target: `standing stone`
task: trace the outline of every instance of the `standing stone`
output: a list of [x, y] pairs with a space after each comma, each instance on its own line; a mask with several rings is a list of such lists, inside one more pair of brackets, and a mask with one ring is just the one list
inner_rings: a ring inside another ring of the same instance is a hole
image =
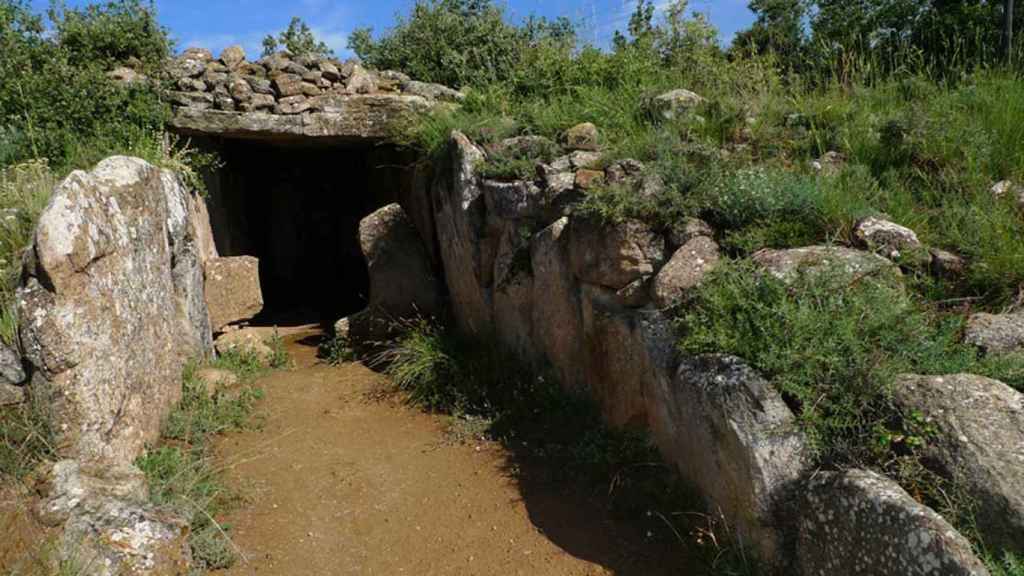
[[584, 378], [590, 393], [600, 407], [605, 421], [616, 427], [647, 428], [650, 424], [649, 414], [652, 407], [648, 395], [650, 390], [666, 386], [671, 379], [675, 355], [675, 339], [667, 318], [657, 311], [643, 310], [625, 310], [612, 298], [606, 297], [606, 290], [600, 286], [584, 285], [581, 290]]
[[697, 237], [678, 249], [667, 264], [656, 275], [651, 286], [651, 296], [656, 306], [662, 309], [671, 307], [679, 303], [687, 292], [698, 286], [719, 261], [719, 246], [708, 237]]
[[244, 62], [246, 58], [245, 50], [240, 45], [234, 45], [228, 47], [223, 50], [220, 56], [220, 61], [230, 69], [234, 69]]
[[895, 402], [907, 413], [918, 412], [938, 431], [934, 438], [929, 438], [923, 450], [925, 461], [936, 463], [944, 476], [965, 487], [978, 506], [974, 516], [977, 528], [986, 544], [996, 550], [1008, 550], [1024, 555], [1024, 424], [1024, 395], [1001, 382], [979, 376], [961, 374], [946, 376], [904, 376], [898, 380], [894, 389]]
[[893, 481], [873, 472], [856, 469], [838, 473], [817, 472], [806, 487], [801, 509], [802, 514], [797, 552], [801, 573], [807, 575], [850, 576], [988, 576], [989, 572], [974, 554], [970, 543], [936, 512], [917, 502]]
[[684, 359], [678, 367], [673, 381], [661, 388], [650, 390], [653, 435], [671, 463], [675, 463], [683, 479], [693, 484], [707, 498], [710, 510], [721, 512], [748, 546], [752, 546], [768, 565], [782, 565], [782, 540], [787, 527], [779, 520], [794, 512], [791, 502], [798, 481], [810, 466], [810, 454], [795, 418], [777, 391], [763, 378], [741, 360], [732, 356], [709, 354]]
[[205, 295], [213, 332], [220, 332], [229, 324], [253, 318], [264, 308], [259, 273], [259, 259], [249, 256], [214, 258], [205, 263]]
[[445, 278], [452, 304], [452, 309], [460, 329], [467, 334], [485, 334], [493, 329], [492, 298], [488, 278], [491, 274], [493, 261], [488, 255], [488, 248], [483, 240], [485, 225], [485, 202], [474, 170], [484, 159], [484, 154], [462, 133], [454, 131], [450, 148], [450, 161], [439, 170], [432, 191], [435, 209], [435, 219]]
[[579, 288], [569, 267], [566, 232], [569, 220], [564, 216], [532, 238], [531, 263], [533, 271], [533, 333], [536, 345], [554, 368], [563, 387], [570, 389], [579, 389], [583, 384], [583, 324]]
[[191, 198], [176, 175], [135, 158], [113, 157], [100, 162], [92, 172], [75, 171], [58, 186], [39, 220], [33, 247], [35, 258], [26, 265], [23, 283], [18, 290], [18, 308], [25, 356], [35, 371], [33, 386], [48, 386], [53, 397], [54, 426], [58, 436], [57, 453], [62, 456], [129, 463], [159, 435], [161, 421], [180, 398], [182, 368], [191, 359], [209, 353], [211, 347], [209, 322], [203, 297], [203, 276], [189, 209]]
[[431, 267], [430, 259], [414, 226], [399, 204], [390, 204], [361, 220], [359, 230], [359, 239], [361, 248], [367, 263], [370, 282], [369, 306], [375, 313], [380, 312], [395, 319], [412, 317], [419, 314], [430, 316], [437, 314], [440, 306], [440, 295], [438, 291], [438, 282]]

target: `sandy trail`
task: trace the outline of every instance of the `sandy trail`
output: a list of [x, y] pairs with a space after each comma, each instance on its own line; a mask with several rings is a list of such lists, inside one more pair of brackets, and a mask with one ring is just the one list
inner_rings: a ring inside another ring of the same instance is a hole
[[632, 528], [612, 521], [599, 495], [563, 483], [519, 482], [511, 456], [498, 444], [487, 442], [460, 443], [449, 440], [443, 419], [374, 395], [383, 385], [382, 377], [357, 363], [336, 368], [317, 362], [312, 342], [316, 334], [308, 329], [285, 337], [296, 368], [272, 374], [258, 383], [267, 393], [260, 409], [266, 420], [261, 429], [230, 435], [219, 442], [218, 455], [231, 481], [249, 497], [246, 505], [222, 521], [231, 526], [233, 539], [246, 557], [226, 574], [488, 575], [573, 576], [596, 575], [651, 576], [683, 573], [680, 548], [655, 543]]

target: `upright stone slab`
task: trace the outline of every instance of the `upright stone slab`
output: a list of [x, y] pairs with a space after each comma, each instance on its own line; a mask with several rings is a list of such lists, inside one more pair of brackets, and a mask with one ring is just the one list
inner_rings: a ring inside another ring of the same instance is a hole
[[419, 314], [432, 316], [438, 312], [440, 304], [437, 281], [432, 270], [429, 255], [412, 222], [399, 204], [390, 204], [361, 220], [359, 232], [360, 245], [367, 262], [370, 283], [369, 304], [370, 308], [396, 318], [405, 318]]
[[964, 486], [978, 505], [975, 515], [977, 528], [988, 546], [1024, 554], [1024, 395], [996, 380], [967, 374], [945, 376], [904, 376], [897, 381], [894, 392], [896, 402], [904, 411], [921, 413], [937, 432], [924, 448], [926, 460], [937, 464], [945, 476]]
[[648, 427], [651, 404], [648, 391], [665, 386], [671, 380], [675, 357], [675, 341], [668, 319], [656, 310], [624, 310], [611, 293], [599, 286], [582, 285], [583, 375], [591, 394], [601, 407], [605, 420], [614, 426]]
[[571, 389], [582, 388], [584, 380], [584, 346], [582, 313], [579, 287], [569, 267], [565, 233], [568, 225], [568, 218], [563, 217], [532, 238], [531, 253], [531, 263], [533, 270], [533, 335], [536, 345], [543, 353], [556, 372], [563, 386]]
[[213, 332], [219, 332], [232, 323], [250, 319], [262, 311], [264, 305], [259, 272], [259, 259], [249, 256], [217, 258], [208, 260], [205, 265], [205, 293]]
[[973, 553], [970, 543], [933, 510], [918, 503], [893, 481], [878, 474], [862, 470], [850, 470], [842, 473], [820, 472], [813, 477], [806, 488], [801, 508], [802, 514], [798, 545], [798, 557], [801, 573], [807, 576], [988, 576], [989, 572]]
[[58, 436], [57, 454], [78, 459], [131, 463], [146, 443], [158, 438], [161, 421], [180, 397], [182, 368], [190, 358], [208, 354], [213, 347], [203, 293], [203, 274], [189, 209], [190, 195], [173, 173], [155, 168], [142, 160], [116, 156], [102, 162], [91, 172], [75, 171], [58, 186], [39, 220], [32, 251], [18, 295], [21, 336], [27, 359], [35, 370], [34, 386], [49, 386], [54, 399], [54, 423]]
[[725, 355], [710, 354], [682, 359], [673, 381], [649, 391], [653, 436], [668, 460], [676, 465], [683, 479], [697, 487], [707, 499], [711, 509], [722, 513], [731, 523], [742, 541], [770, 565], [784, 565], [783, 538], [788, 527], [780, 519], [795, 512], [790, 503], [797, 484], [809, 467], [809, 453], [792, 413], [772, 386], [740, 359]]
[[493, 330], [492, 297], [489, 279], [492, 274], [493, 257], [487, 253], [488, 247], [484, 241], [486, 221], [484, 201], [474, 168], [484, 159], [483, 153], [463, 134], [456, 132], [452, 136], [450, 163], [438, 175], [433, 188], [435, 219], [442, 260], [453, 311], [458, 325], [462, 331], [473, 334], [487, 333]]

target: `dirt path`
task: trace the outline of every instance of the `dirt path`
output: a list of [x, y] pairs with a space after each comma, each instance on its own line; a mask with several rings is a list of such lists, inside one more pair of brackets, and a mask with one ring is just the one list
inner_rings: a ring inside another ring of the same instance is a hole
[[490, 575], [571, 576], [595, 575], [654, 576], [680, 573], [680, 549], [652, 543], [632, 529], [612, 522], [599, 499], [563, 485], [519, 485], [503, 447], [489, 442], [467, 444], [451, 442], [445, 432], [444, 420], [374, 395], [384, 385], [380, 376], [360, 365], [332, 367], [316, 362], [314, 347], [299, 343], [300, 334], [287, 337], [296, 369], [273, 374], [259, 383], [268, 395], [260, 408], [266, 419], [261, 430], [228, 436], [217, 449], [232, 482], [243, 488], [250, 502], [224, 521], [231, 526], [233, 539], [246, 556], [228, 574]]

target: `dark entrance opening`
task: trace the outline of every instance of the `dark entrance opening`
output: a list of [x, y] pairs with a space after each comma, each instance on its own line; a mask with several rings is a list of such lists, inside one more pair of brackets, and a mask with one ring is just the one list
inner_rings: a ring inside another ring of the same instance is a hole
[[360, 220], [391, 202], [399, 202], [411, 192], [414, 157], [392, 146], [319, 143], [315, 140], [282, 142], [251, 140], [223, 139], [213, 143], [223, 165], [210, 180], [209, 210], [217, 249], [221, 256], [251, 255], [260, 259], [260, 277], [265, 309], [252, 323], [258, 325], [330, 324], [366, 307], [369, 281], [358, 238]]

